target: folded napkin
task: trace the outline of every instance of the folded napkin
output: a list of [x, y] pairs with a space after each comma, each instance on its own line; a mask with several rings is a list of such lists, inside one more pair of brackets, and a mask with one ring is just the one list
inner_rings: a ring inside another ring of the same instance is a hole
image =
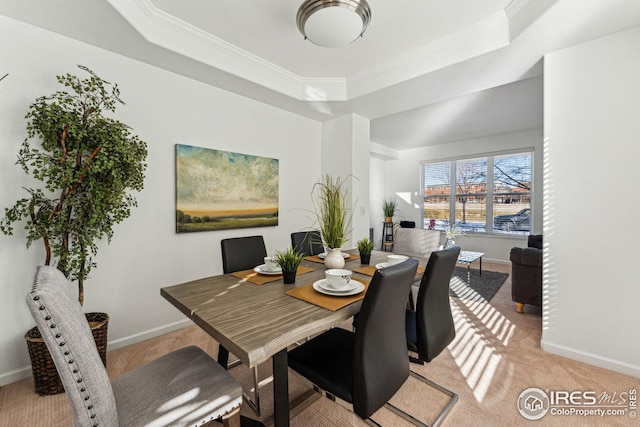
[[[235, 272], [230, 274], [239, 278], [257, 285], [282, 280], [283, 276], [282, 274], [274, 275], [266, 275], [257, 273], [252, 269]], [[299, 275], [307, 273], [314, 270], [312, 268], [303, 266], [299, 266], [296, 274]]]

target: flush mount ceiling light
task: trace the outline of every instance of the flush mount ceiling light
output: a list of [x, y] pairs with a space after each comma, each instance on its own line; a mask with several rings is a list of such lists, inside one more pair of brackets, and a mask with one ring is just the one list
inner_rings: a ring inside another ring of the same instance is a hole
[[339, 0], [335, 1], [323, 0], [306, 0], [300, 7], [297, 14], [297, 26], [306, 39], [319, 46], [332, 48], [348, 45], [363, 35], [371, 19], [371, 10], [366, 0]]

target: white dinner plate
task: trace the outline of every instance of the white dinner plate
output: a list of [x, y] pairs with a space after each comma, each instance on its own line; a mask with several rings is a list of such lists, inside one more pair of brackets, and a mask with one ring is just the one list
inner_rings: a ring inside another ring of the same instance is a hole
[[356, 288], [357, 288], [357, 286], [358, 282], [354, 280], [350, 280], [349, 285], [343, 289], [335, 289], [329, 286], [327, 279], [324, 279], [319, 281], [319, 285], [318, 286], [329, 292], [342, 293], [350, 292]]
[[375, 265], [376, 269], [382, 269], [390, 266], [392, 265], [387, 262], [383, 262]]
[[317, 291], [324, 294], [335, 296], [349, 296], [358, 294], [364, 290], [364, 284], [361, 283], [352, 279], [352, 280], [356, 285], [352, 290], [347, 292], [341, 291], [336, 291], [330, 290], [323, 288], [320, 284], [327, 279], [322, 279], [313, 283], [313, 288]]
[[[323, 252], [318, 255], [319, 258], [324, 259], [326, 258], [327, 254], [326, 252]], [[349, 257], [349, 254], [343, 252], [342, 255], [345, 259]]]
[[282, 273], [281, 267], [274, 270], [270, 270], [266, 269], [266, 265], [262, 264], [254, 268], [254, 271], [257, 273], [267, 275], [281, 275]]

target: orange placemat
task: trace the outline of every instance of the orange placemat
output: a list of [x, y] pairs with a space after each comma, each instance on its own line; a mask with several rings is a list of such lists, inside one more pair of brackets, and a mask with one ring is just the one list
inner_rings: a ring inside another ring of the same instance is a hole
[[368, 288], [369, 281], [352, 279], [364, 284], [365, 288], [363, 291], [358, 294], [349, 296], [333, 296], [324, 294], [317, 291], [313, 288], [313, 284], [306, 285], [287, 291], [286, 294], [334, 312], [346, 306], [363, 298]]
[[[239, 278], [257, 285], [261, 285], [262, 284], [280, 280], [283, 278], [282, 274], [276, 275], [266, 275], [257, 273], [252, 269], [231, 273], [232, 275]], [[314, 270], [312, 268], [303, 266], [299, 266], [296, 274], [299, 275], [307, 273]]]
[[[362, 267], [358, 269], [355, 269], [354, 272], [357, 272], [366, 275], [371, 276], [375, 275], [376, 267], [371, 265], [370, 266]], [[421, 274], [425, 271], [424, 267], [419, 266], [418, 265], [416, 274]]]
[[[314, 256], [309, 256], [305, 258], [307, 260], [312, 262], [323, 263], [324, 263], [324, 259], [319, 257], [318, 255], [312, 255]], [[359, 254], [347, 254], [350, 256], [347, 258], [345, 258], [345, 262], [360, 259], [360, 258]]]
[[314, 256], [309, 256], [305, 258], [307, 260], [313, 262], [320, 263], [324, 263], [324, 260], [318, 256], [316, 255], [312, 255]]
[[368, 266], [362, 267], [354, 270], [354, 272], [357, 272], [365, 275], [372, 276], [375, 274], [376, 268], [374, 265], [370, 265]]

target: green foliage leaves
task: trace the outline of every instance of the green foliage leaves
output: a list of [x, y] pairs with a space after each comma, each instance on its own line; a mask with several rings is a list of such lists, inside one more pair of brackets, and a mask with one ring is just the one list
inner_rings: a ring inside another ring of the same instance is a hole
[[350, 198], [346, 184], [346, 180], [340, 177], [334, 178], [326, 174], [321, 181], [316, 183], [313, 188], [312, 194], [312, 198], [318, 222], [318, 227], [321, 233], [324, 244], [327, 248], [340, 248], [347, 240], [347, 235], [350, 231], [352, 218], [352, 212], [349, 207], [349, 202]]
[[361, 255], [365, 255], [370, 254], [375, 246], [375, 243], [368, 238], [364, 237], [366, 238], [363, 238], [357, 242], [357, 247]]
[[[78, 280], [80, 287], [95, 264], [93, 258], [97, 253], [96, 241], [106, 237], [109, 242], [113, 234], [113, 226], [130, 216], [131, 208], [137, 206], [136, 199], [128, 193], [129, 190], [142, 191], [146, 166], [147, 146], [125, 124], [103, 115], [104, 112], [115, 112], [117, 104], [121, 104], [118, 87], [102, 79], [86, 67], [78, 66], [90, 75], [84, 80], [70, 74], [56, 77], [66, 89], [50, 95], [37, 98], [27, 112], [27, 138], [19, 150], [17, 163], [26, 173], [43, 182], [44, 189], [26, 188], [29, 197], [17, 201], [12, 208], [5, 209], [5, 216], [0, 223], [0, 229], [6, 234], [13, 234], [12, 223], [26, 219], [27, 245], [42, 238], [47, 254], [45, 264], [49, 264], [51, 255], [57, 259], [57, 266], [70, 280]], [[39, 140], [39, 146], [32, 146], [29, 141], [35, 139]]]
[[385, 217], [393, 217], [397, 208], [397, 202], [393, 199], [385, 199], [382, 206], [383, 212]]
[[290, 246], [286, 250], [280, 251], [276, 250], [274, 257], [275, 262], [282, 268], [282, 271], [297, 271], [298, 266], [300, 265], [305, 256], [304, 254], [296, 250]]

